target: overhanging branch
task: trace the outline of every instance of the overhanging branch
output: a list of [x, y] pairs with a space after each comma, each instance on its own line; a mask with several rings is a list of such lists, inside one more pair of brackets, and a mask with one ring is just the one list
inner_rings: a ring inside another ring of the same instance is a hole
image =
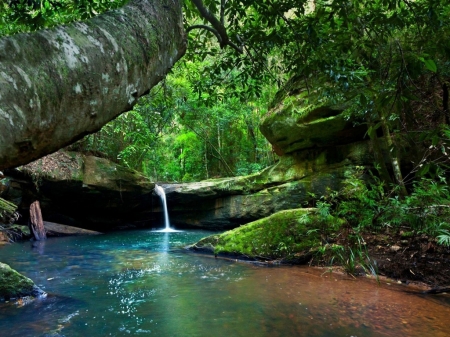
[[189, 33], [191, 30], [196, 29], [204, 29], [211, 32], [215, 35], [219, 42], [220, 43], [222, 42], [222, 38], [220, 34], [219, 34], [217, 30], [209, 26], [205, 25], [191, 25], [193, 26], [189, 26], [186, 30], [186, 33]]
[[225, 1], [221, 0], [220, 21], [206, 8], [201, 0], [191, 0], [198, 10], [201, 16], [209, 22], [213, 26], [211, 27], [204, 25], [197, 25], [187, 28], [187, 32], [195, 28], [201, 28], [206, 29], [211, 32], [215, 34], [218, 39], [221, 48], [227, 47], [227, 45], [235, 49], [238, 53], [242, 54], [243, 52], [242, 48], [237, 45], [230, 40], [224, 25], [224, 15]]

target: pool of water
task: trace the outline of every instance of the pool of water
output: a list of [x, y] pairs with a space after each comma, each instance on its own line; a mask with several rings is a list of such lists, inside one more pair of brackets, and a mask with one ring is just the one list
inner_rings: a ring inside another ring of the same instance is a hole
[[245, 263], [189, 253], [179, 247], [212, 233], [200, 231], [162, 233], [142, 230], [113, 233], [97, 236], [56, 238], [41, 242], [27, 242], [10, 245], [0, 250], [0, 260], [33, 279], [37, 285], [49, 293], [48, 297], [23, 306], [13, 303], [0, 303], [0, 336], [180, 336], [251, 336], [449, 336], [450, 301], [448, 295], [426, 296], [402, 286], [347, 277], [309, 267], [263, 267]]

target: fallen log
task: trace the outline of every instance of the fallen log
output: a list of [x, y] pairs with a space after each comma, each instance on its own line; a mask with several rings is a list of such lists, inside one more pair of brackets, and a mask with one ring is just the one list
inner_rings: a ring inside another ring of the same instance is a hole
[[450, 287], [445, 287], [447, 288], [434, 288], [423, 292], [423, 293], [428, 294], [435, 294], [446, 293], [450, 293]]
[[48, 236], [64, 236], [87, 235], [96, 235], [103, 234], [103, 233], [76, 227], [66, 225], [50, 222], [44, 221], [44, 226]]

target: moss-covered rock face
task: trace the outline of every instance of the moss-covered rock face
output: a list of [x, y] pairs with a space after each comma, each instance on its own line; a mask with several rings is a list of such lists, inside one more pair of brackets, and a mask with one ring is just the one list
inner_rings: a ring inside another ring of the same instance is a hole
[[22, 275], [13, 269], [8, 265], [0, 262], [0, 299], [7, 300], [14, 298], [22, 297], [27, 296], [32, 296], [36, 297], [45, 295], [45, 292], [44, 292], [36, 286], [32, 280]]
[[310, 259], [313, 253], [321, 244], [321, 239], [320, 235], [321, 231], [324, 227], [331, 228], [339, 228], [344, 221], [330, 216], [324, 220], [314, 213], [316, 209], [304, 208], [280, 211], [270, 216], [250, 223], [219, 235], [214, 235], [203, 239], [190, 248], [210, 251], [216, 254], [227, 254], [254, 259], [261, 259], [265, 260], [282, 259], [286, 261], [293, 262], [303, 263]]
[[343, 107], [330, 105], [322, 99], [314, 92], [309, 92], [302, 81], [294, 79], [287, 83], [288, 90], [283, 90], [279, 92], [288, 92], [284, 95], [277, 95], [268, 114], [260, 126], [260, 130], [277, 151], [278, 154], [288, 154], [296, 151], [318, 147], [323, 147], [347, 144], [362, 139], [366, 130], [365, 126], [355, 127], [353, 121], [346, 118]]
[[[215, 179], [195, 183], [179, 184], [163, 184], [166, 192], [171, 222], [177, 226], [188, 225], [194, 227], [213, 229], [229, 229], [270, 215], [278, 211], [303, 207], [311, 199], [311, 195], [321, 196], [340, 189], [350, 173], [354, 170], [355, 166], [372, 164], [368, 141], [364, 141], [330, 148], [310, 149], [282, 156], [277, 164], [258, 173], [247, 176], [231, 178]], [[154, 211], [160, 212], [159, 208]]]

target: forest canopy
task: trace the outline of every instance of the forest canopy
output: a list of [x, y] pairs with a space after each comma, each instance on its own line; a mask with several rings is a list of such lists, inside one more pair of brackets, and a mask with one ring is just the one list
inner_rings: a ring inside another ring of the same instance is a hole
[[[380, 175], [389, 180], [387, 171], [394, 171], [394, 180], [402, 186], [403, 178], [398, 166], [398, 146], [394, 146], [396, 132], [405, 132], [409, 142], [427, 141], [441, 152], [445, 133], [437, 126], [449, 123], [448, 93], [450, 48], [447, 42], [449, 38], [450, 5], [444, 0], [390, 1], [383, 0], [323, 1], [282, 0], [246, 1], [213, 1], [185, 0], [184, 17], [189, 42], [188, 53], [177, 65], [170, 76], [137, 105], [134, 110], [114, 121], [97, 134], [89, 136], [77, 145], [81, 149], [101, 152], [109, 157], [161, 179], [178, 181], [250, 173], [272, 163], [275, 157], [258, 130], [258, 122], [267, 110], [277, 91], [281, 90], [279, 95], [288, 95], [289, 88], [283, 86], [292, 77], [304, 84], [302, 89], [325, 102], [344, 104], [350, 117], [368, 125], [369, 134], [373, 139], [378, 132], [387, 135], [384, 140], [391, 149], [391, 167], [379, 167]], [[47, 0], [11, 0], [3, 3], [0, 32], [4, 35], [22, 31], [31, 31], [74, 20], [82, 20], [106, 10], [122, 6], [125, 1]], [[426, 174], [436, 169], [436, 161], [422, 162], [419, 172]], [[158, 174], [155, 166], [164, 167]]]

